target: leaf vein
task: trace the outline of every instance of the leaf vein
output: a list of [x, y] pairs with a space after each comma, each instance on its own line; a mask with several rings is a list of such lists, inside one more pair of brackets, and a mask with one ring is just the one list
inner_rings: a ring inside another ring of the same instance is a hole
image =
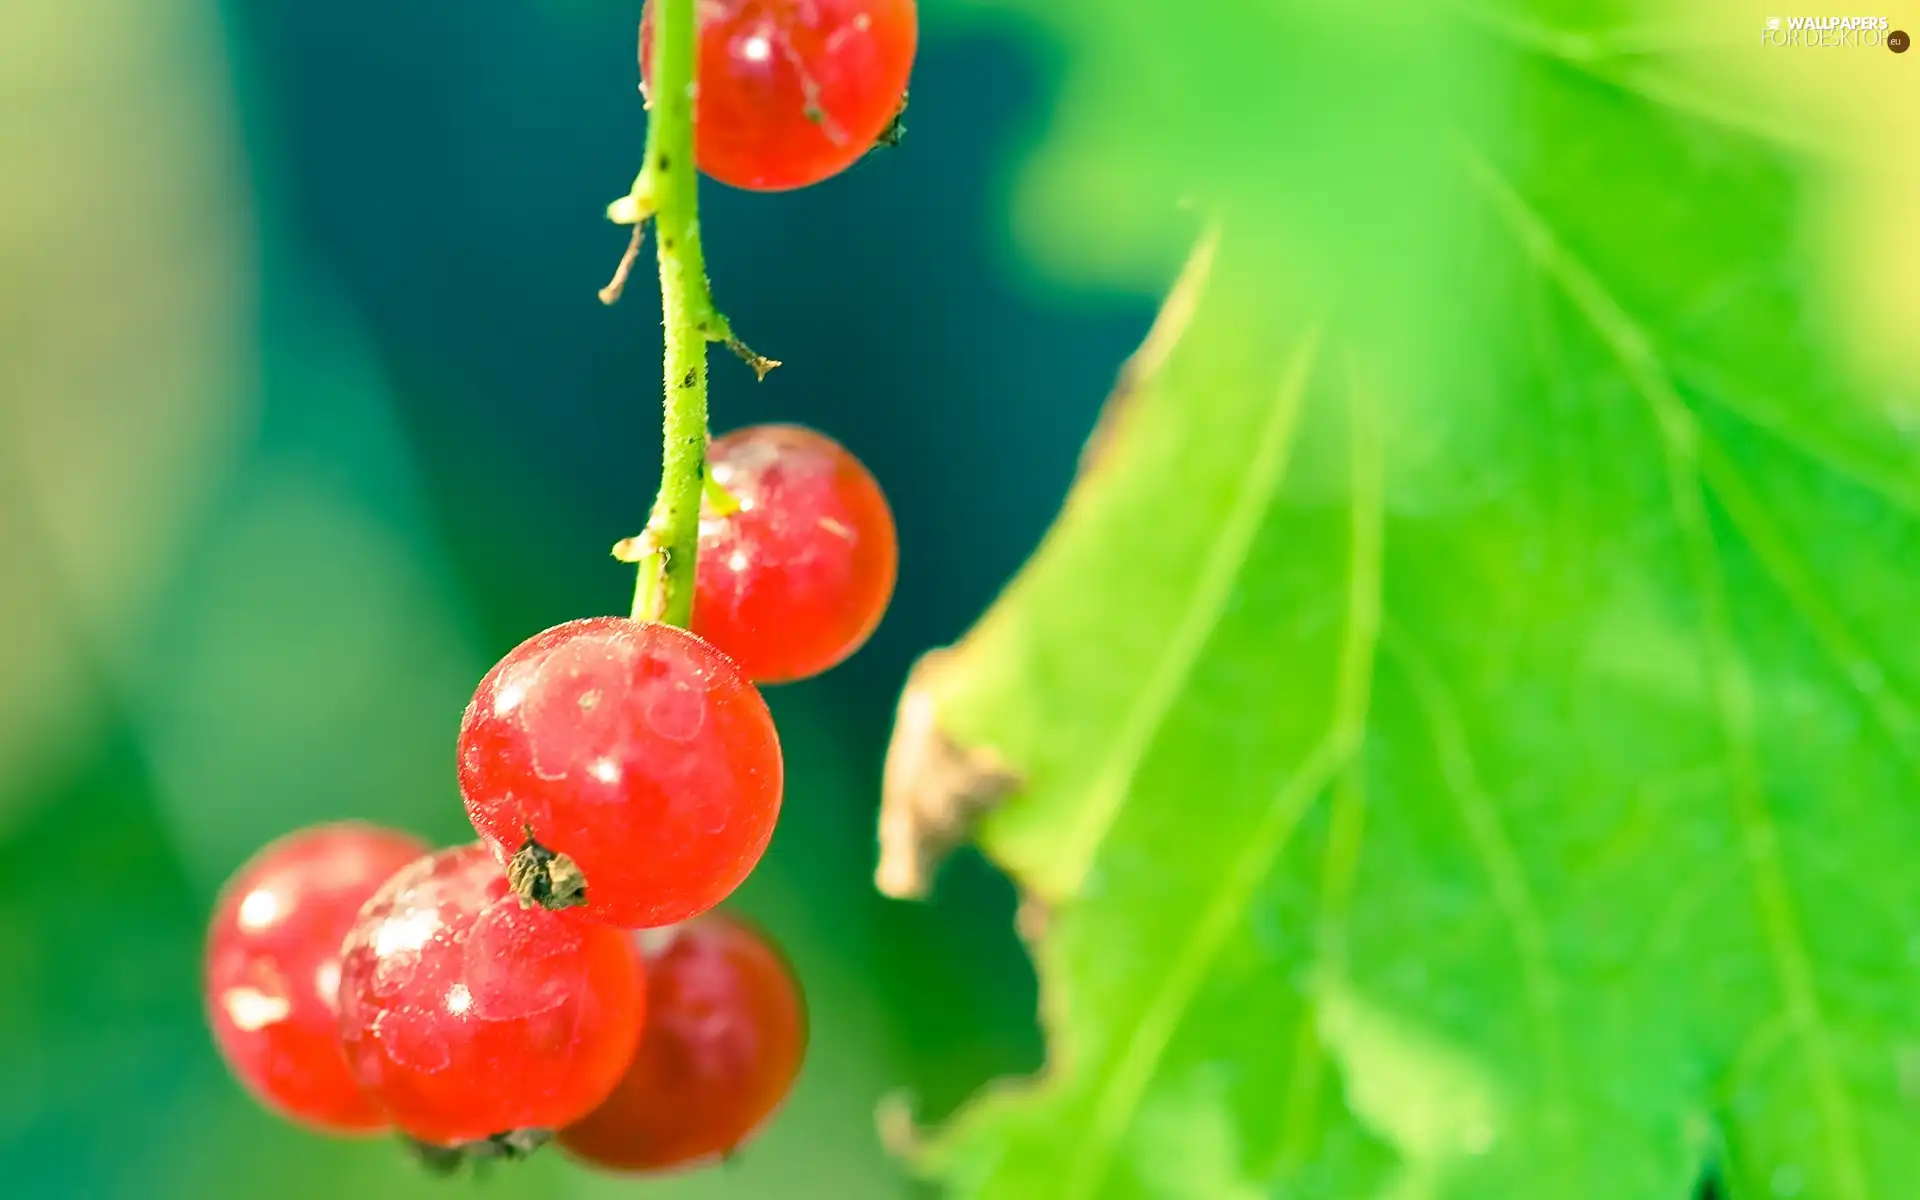
[[1796, 908], [1781, 862], [1778, 833], [1763, 796], [1753, 738], [1751, 692], [1733, 656], [1733, 642], [1725, 606], [1725, 584], [1705, 512], [1706, 481], [1699, 466], [1701, 429], [1669, 378], [1647, 333], [1556, 236], [1545, 220], [1482, 155], [1465, 145], [1460, 148], [1471, 177], [1537, 267], [1552, 277], [1618, 362], [1649, 410], [1660, 433], [1670, 501], [1702, 603], [1734, 816], [1740, 831], [1768, 949], [1811, 1084], [1836, 1193], [1857, 1200], [1868, 1196], [1851, 1100], [1841, 1080]]
[[1288, 363], [1275, 404], [1258, 435], [1251, 458], [1190, 597], [1141, 691], [1129, 709], [1097, 776], [1078, 802], [1076, 820], [1066, 833], [1046, 873], [1055, 899], [1074, 893], [1085, 876], [1098, 849], [1120, 814], [1136, 773], [1166, 720], [1219, 622], [1288, 465], [1304, 397], [1318, 351], [1319, 333], [1310, 330]]
[[1888, 685], [1821, 592], [1810, 570], [1769, 522], [1764, 511], [1735, 466], [1704, 432], [1701, 439], [1703, 477], [1767, 572], [1835, 670], [1886, 734], [1891, 747], [1914, 781], [1920, 782], [1920, 759], [1915, 758], [1916, 722], [1908, 702]]
[[1630, 31], [1588, 32], [1556, 28], [1478, 5], [1458, 5], [1454, 10], [1475, 27], [1509, 45], [1562, 65], [1614, 90], [1685, 117], [1700, 121], [1815, 159], [1836, 157], [1833, 142], [1736, 98], [1716, 96], [1682, 82], [1679, 78], [1617, 65], [1622, 58], [1641, 58], [1651, 53], [1690, 49], [1683, 44], [1656, 45]]
[[1425, 717], [1442, 777], [1457, 804], [1472, 848], [1492, 888], [1495, 902], [1508, 926], [1521, 969], [1522, 987], [1545, 1077], [1547, 1129], [1556, 1149], [1552, 1159], [1561, 1178], [1554, 1194], [1575, 1195], [1580, 1190], [1567, 1174], [1575, 1159], [1570, 1146], [1575, 1125], [1568, 1108], [1571, 1079], [1562, 1013], [1566, 988], [1553, 964], [1546, 922], [1496, 805], [1482, 785], [1456, 701], [1448, 693], [1444, 680], [1403, 633], [1390, 626], [1383, 637], [1383, 648], [1401, 668]]
[[[1915, 488], [1911, 474], [1863, 460], [1856, 448], [1830, 432], [1789, 428], [1787, 415], [1744, 385], [1738, 385], [1707, 365], [1677, 357], [1673, 374], [1715, 407], [1754, 429], [1760, 430], [1814, 462], [1871, 493], [1909, 518], [1920, 518], [1920, 488]], [[1894, 429], [1886, 428], [1870, 433], [1882, 443], [1897, 443], [1901, 435]]]
[[[1366, 793], [1359, 765], [1350, 758], [1334, 784], [1327, 844], [1322, 866], [1320, 916], [1314, 935], [1315, 979], [1344, 978], [1347, 972], [1347, 936], [1353, 891], [1366, 831]], [[1314, 1125], [1318, 1122], [1326, 1057], [1320, 1042], [1317, 1004], [1310, 1000], [1304, 1005], [1296, 1036], [1296, 1048], [1270, 1166], [1264, 1174], [1272, 1177], [1305, 1162]]]
[[1352, 450], [1353, 492], [1350, 563], [1346, 592], [1348, 616], [1336, 681], [1336, 709], [1329, 728], [1282, 787], [1220, 880], [1096, 1097], [1092, 1120], [1062, 1189], [1064, 1200], [1082, 1200], [1100, 1192], [1118, 1145], [1126, 1133], [1165, 1052], [1233, 928], [1312, 803], [1358, 751], [1364, 740], [1381, 618], [1384, 496], [1378, 428], [1366, 398], [1355, 390]]

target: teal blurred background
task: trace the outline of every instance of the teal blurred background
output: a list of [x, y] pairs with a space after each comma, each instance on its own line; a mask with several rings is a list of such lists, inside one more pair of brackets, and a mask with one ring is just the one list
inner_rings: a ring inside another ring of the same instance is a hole
[[[337, 0], [10, 0], [0, 24], [0, 933], [0, 1194], [42, 1197], [399, 1197], [473, 1187], [425, 1180], [388, 1143], [332, 1143], [286, 1128], [248, 1102], [216, 1062], [202, 1022], [197, 974], [205, 913], [224, 876], [270, 837], [321, 819], [377, 818], [446, 842], [469, 836], [452, 781], [451, 744], [460, 709], [487, 663], [525, 635], [566, 618], [625, 609], [632, 575], [606, 552], [641, 523], [658, 472], [658, 305], [646, 285], [609, 311], [594, 298], [625, 242], [600, 212], [631, 180], [643, 132], [633, 48], [637, 0]], [[485, 1183], [491, 1194], [884, 1197], [910, 1194], [874, 1136], [874, 1105], [895, 1090], [936, 1118], [983, 1078], [1037, 1064], [1033, 977], [1011, 934], [1011, 892], [975, 858], [956, 862], [931, 905], [883, 902], [870, 887], [880, 759], [895, 692], [916, 652], [955, 638], [1027, 553], [1058, 503], [1116, 365], [1146, 328], [1150, 297], [1052, 291], [1023, 268], [1009, 236], [1009, 181], [1046, 122], [1060, 51], [1010, 30], [967, 23], [929, 2], [904, 147], [806, 193], [760, 197], [708, 186], [703, 215], [715, 285], [738, 330], [787, 365], [762, 384], [724, 360], [715, 374], [714, 427], [788, 418], [829, 430], [872, 465], [895, 503], [904, 549], [897, 603], [872, 645], [842, 670], [772, 696], [791, 762], [787, 812], [768, 859], [737, 900], [779, 935], [804, 974], [816, 1029], [798, 1096], [776, 1126], [728, 1169], [661, 1183], [596, 1180], [549, 1155]]]

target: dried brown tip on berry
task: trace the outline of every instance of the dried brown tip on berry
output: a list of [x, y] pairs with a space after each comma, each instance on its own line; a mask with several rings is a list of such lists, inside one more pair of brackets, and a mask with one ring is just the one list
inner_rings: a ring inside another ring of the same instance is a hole
[[878, 136], [870, 153], [876, 150], [897, 148], [905, 137], [907, 130], [904, 119], [908, 104], [908, 93], [903, 92], [900, 105], [887, 126]]
[[540, 1128], [526, 1128], [495, 1134], [486, 1139], [461, 1146], [471, 1160], [494, 1159], [514, 1161], [526, 1159], [553, 1139], [553, 1131]]
[[[568, 855], [551, 851], [536, 841], [529, 830], [527, 840], [508, 863], [506, 872], [510, 888], [523, 906], [557, 910], [586, 904], [586, 887], [584, 875]], [[516, 1133], [496, 1137], [520, 1136]]]
[[1020, 786], [1020, 777], [1005, 766], [990, 749], [962, 747], [939, 728], [937, 679], [956, 653], [952, 647], [928, 652], [914, 666], [899, 705], [884, 770], [876, 887], [894, 898], [924, 898], [941, 861], [970, 834], [974, 823]]
[[466, 1160], [461, 1148], [430, 1143], [402, 1134], [400, 1139], [410, 1158], [426, 1172], [439, 1177], [449, 1177], [457, 1173]]
[[401, 1140], [411, 1156], [423, 1169], [436, 1176], [449, 1177], [457, 1174], [469, 1164], [481, 1164], [496, 1161], [518, 1161], [526, 1158], [553, 1139], [552, 1130], [529, 1128], [495, 1134], [483, 1139], [451, 1145], [428, 1143], [403, 1134]]

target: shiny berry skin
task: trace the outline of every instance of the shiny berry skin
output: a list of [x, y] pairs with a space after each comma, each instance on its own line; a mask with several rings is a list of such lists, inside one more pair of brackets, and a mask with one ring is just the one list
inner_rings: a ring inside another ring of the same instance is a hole
[[464, 717], [459, 740], [459, 780], [474, 826], [506, 862], [531, 836], [545, 850], [567, 856], [585, 879], [585, 905], [566, 914], [628, 928], [671, 924], [707, 910], [733, 891], [758, 862], [773, 832], [782, 796], [782, 760], [774, 725], [759, 692], [724, 654], [683, 629], [611, 616], [569, 622], [540, 633], [511, 651], [484, 677]]
[[876, 480], [854, 456], [825, 435], [792, 425], [764, 425], [738, 430], [714, 441], [709, 452], [710, 472], [738, 509], [722, 515], [710, 503], [703, 508], [692, 629], [728, 654], [750, 678], [763, 683], [787, 682], [818, 674], [844, 660], [864, 643], [883, 617], [897, 579], [898, 547], [894, 521]]
[[239, 1080], [265, 1104], [292, 1119], [329, 1133], [352, 1134], [383, 1130], [388, 1121], [355, 1083], [339, 1045], [336, 1015], [341, 943], [360, 908], [394, 873], [424, 853], [425, 846], [408, 835], [356, 822], [313, 827], [281, 838], [259, 852], [233, 876], [221, 893], [209, 930], [205, 966], [205, 994], [209, 1023], [220, 1053]]
[[339, 1032], [354, 1077], [403, 1133], [432, 1145], [453, 1146], [520, 1130], [558, 1128], [594, 1109], [618, 1082], [637, 1045], [646, 1003], [640, 962], [626, 934], [524, 906], [510, 894], [501, 866], [483, 845], [473, 844], [419, 858], [389, 881], [365, 906], [343, 946]]
[[652, 1009], [633, 1063], [613, 1094], [586, 1119], [561, 1131], [557, 1140], [571, 1155], [591, 1165], [619, 1171], [658, 1171], [695, 1165], [730, 1153], [757, 1130], [788, 1095], [800, 1070], [807, 1042], [807, 1021], [801, 990], [788, 963], [751, 924], [717, 911], [672, 930], [639, 934], [646, 957]]
[[[697, 0], [700, 45], [695, 116], [696, 155], [700, 169], [716, 180], [739, 188], [767, 191], [787, 190], [817, 183], [846, 169], [869, 151], [903, 106], [918, 37], [915, 0]], [[641, 27], [642, 76], [651, 73], [655, 0], [646, 0]]]

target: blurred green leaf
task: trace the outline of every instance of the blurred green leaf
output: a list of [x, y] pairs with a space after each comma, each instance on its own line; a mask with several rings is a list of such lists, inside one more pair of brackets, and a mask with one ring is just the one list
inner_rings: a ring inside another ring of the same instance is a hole
[[128, 658], [130, 714], [151, 754], [160, 794], [182, 855], [207, 892], [261, 845], [294, 826], [353, 817], [381, 820], [445, 842], [468, 834], [449, 766], [460, 709], [484, 666], [466, 599], [456, 591], [392, 410], [391, 391], [355, 330], [306, 273], [288, 273], [288, 319], [266, 323], [262, 349], [270, 411], [280, 426], [242, 465], [179, 558], [179, 571], [150, 614], [152, 634]]
[[229, 185], [238, 156], [220, 83], [212, 6], [119, 2], [92, 7], [84, 19], [65, 0], [23, 0], [9, 6], [7, 35], [0, 39], [0, 155], [7, 163], [7, 194], [0, 208], [0, 557], [0, 800], [0, 830], [21, 817], [27, 777], [55, 773], [101, 723], [111, 671], [103, 666], [172, 568], [171, 558], [219, 478], [246, 419], [247, 342], [240, 329], [246, 294], [248, 207]]
[[[1403, 4], [1147, 6], [1003, 0], [1055, 28], [1072, 52], [1060, 116], [1027, 189], [1030, 241], [1053, 266], [1081, 276], [1148, 277], [1203, 223], [1206, 230], [1154, 333], [1123, 376], [1081, 482], [1039, 554], [942, 669], [919, 677], [945, 736], [1016, 768], [1025, 786], [986, 823], [981, 842], [1029, 893], [1052, 1065], [1040, 1079], [991, 1088], [923, 1149], [920, 1164], [963, 1196], [1685, 1197], [1714, 1162], [1731, 1196], [1896, 1196], [1920, 1168], [1920, 887], [1906, 859], [1919, 838], [1914, 561], [1920, 561], [1912, 380], [1865, 368], [1819, 226], [1838, 194], [1911, 184], [1910, 175], [1858, 171], [1866, 121], [1842, 115], [1807, 137], [1752, 94], [1762, 16], [1716, 6], [1682, 24], [1658, 5], [1541, 3], [1476, 13]], [[1829, 86], [1897, 68], [1882, 48], [1763, 53], [1830, 55]]]

